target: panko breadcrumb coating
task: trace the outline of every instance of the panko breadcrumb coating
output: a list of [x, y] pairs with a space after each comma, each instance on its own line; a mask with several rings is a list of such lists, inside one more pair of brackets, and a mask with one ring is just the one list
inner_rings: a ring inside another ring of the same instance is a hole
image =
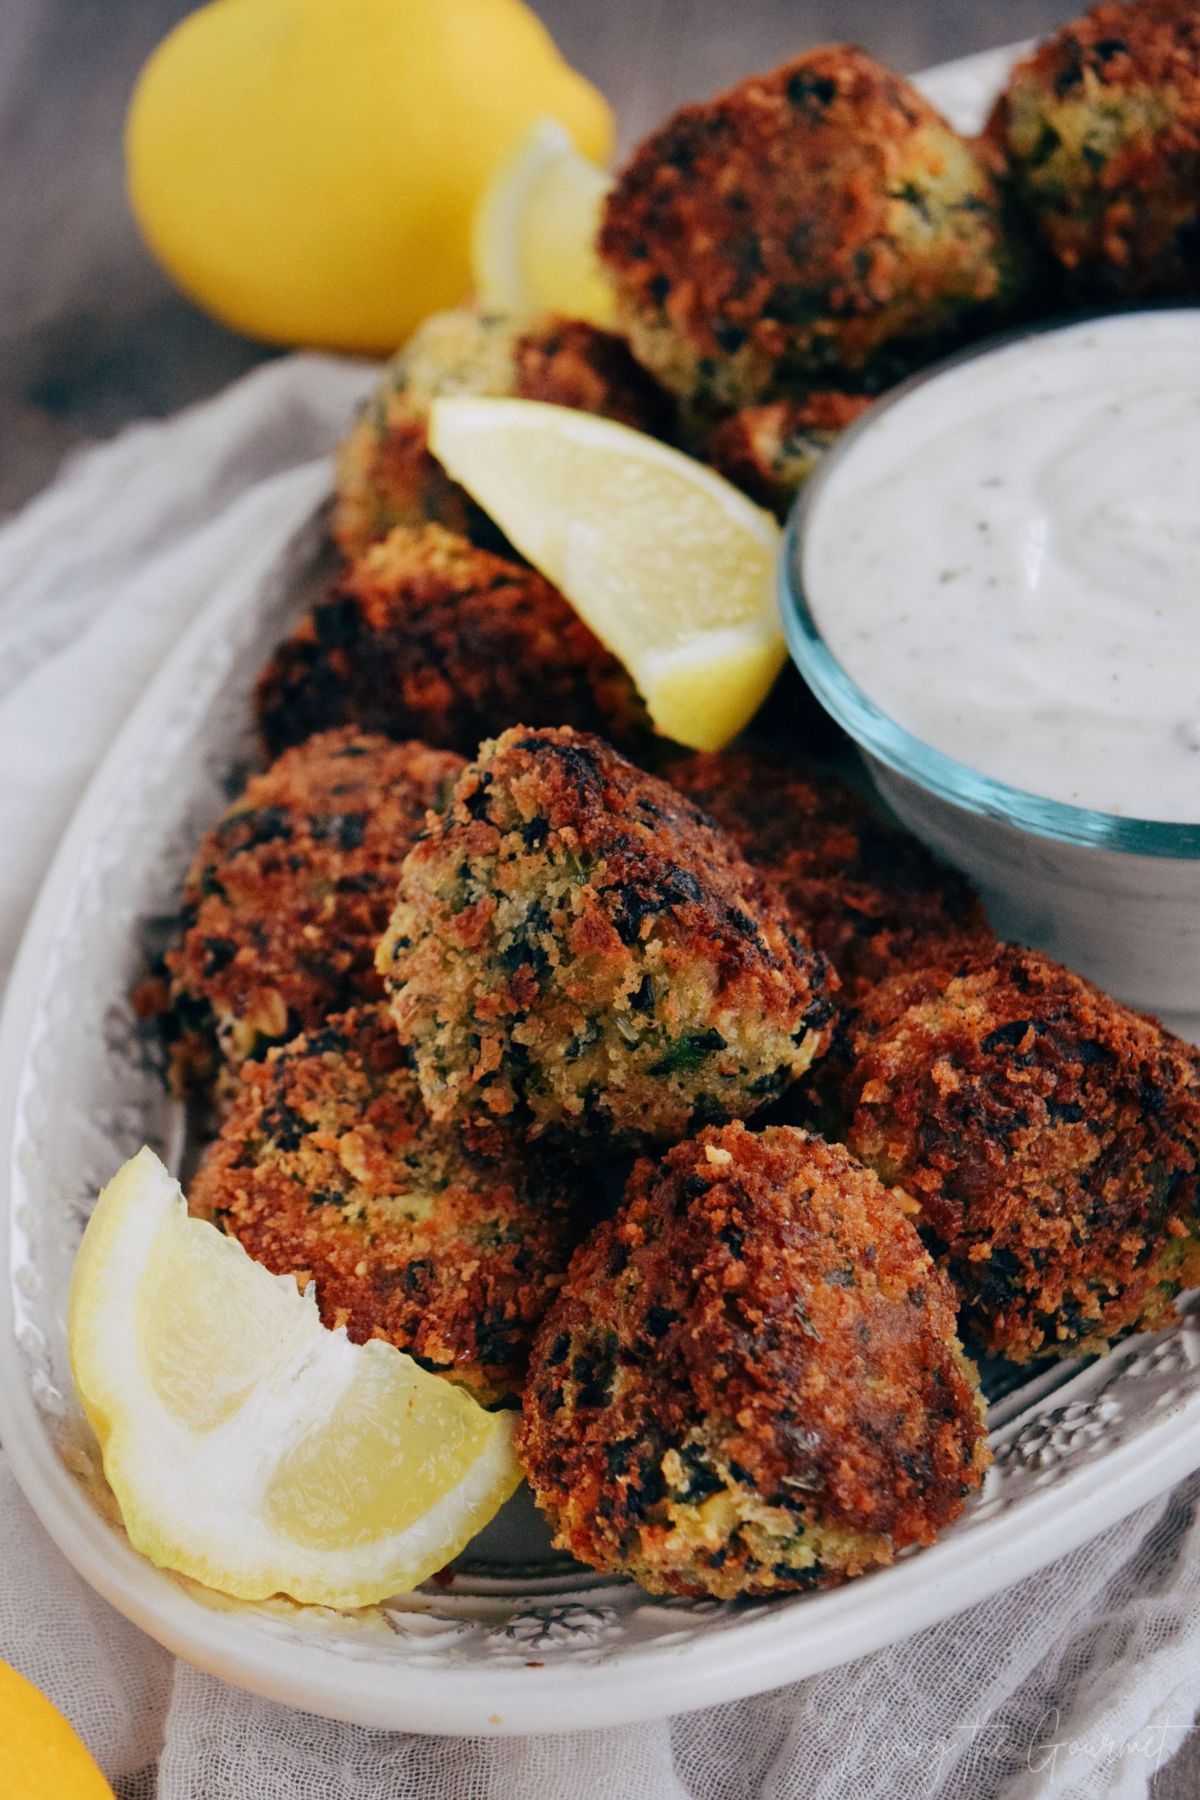
[[1039, 953], [1001, 945], [889, 982], [875, 991], [853, 1027], [850, 1147], [887, 1182], [901, 1184], [920, 1206], [919, 1225], [961, 1294], [964, 1335], [1011, 1360], [1096, 1352], [1134, 1325], [1150, 1329], [1171, 1317], [1173, 1296], [1200, 1280], [1197, 1192], [1200, 1181], [1200, 1070], [1192, 1048]]
[[556, 1544], [597, 1569], [630, 1574], [649, 1591], [730, 1597], [834, 1585], [933, 1537], [959, 1515], [988, 1461], [976, 1376], [956, 1337], [953, 1292], [928, 1257], [899, 1199], [841, 1148], [785, 1126], [755, 1134], [737, 1123], [699, 1136], [635, 1167], [623, 1207], [579, 1248], [533, 1348], [517, 1445], [537, 1502], [553, 1523]]
[[1200, 12], [1192, 0], [1137, 0], [1137, 4], [1104, 4], [1064, 28], [1016, 66], [987, 129], [1007, 160], [1014, 191], [1030, 227], [1065, 279], [1066, 296], [1077, 301], [1200, 294]]
[[771, 73], [750, 77], [713, 100], [683, 108], [638, 149], [608, 197], [598, 248], [618, 294], [618, 315], [637, 357], [694, 410], [728, 409], [802, 395], [826, 383], [871, 386], [888, 381], [953, 337], [997, 316], [1017, 287], [1020, 258], [1004, 226], [1000, 191], [986, 161], [910, 85], [853, 47], [815, 48]]
[[501, 536], [461, 487], [452, 482], [428, 449], [428, 414], [434, 398], [459, 394], [534, 399], [600, 414], [657, 435], [671, 432], [672, 404], [618, 336], [581, 321], [554, 319], [535, 321], [464, 307], [430, 317], [391, 362], [384, 381], [341, 448], [332, 531], [339, 548], [350, 559], [397, 526], [436, 522], [494, 548], [503, 546]]
[[794, 500], [836, 438], [872, 403], [869, 396], [822, 390], [796, 400], [781, 400], [740, 409], [722, 421], [709, 435], [704, 450], [705, 460], [757, 502], [784, 518]]
[[265, 773], [252, 777], [242, 795], [202, 841], [185, 883], [178, 938], [165, 955], [166, 1027], [175, 1086], [185, 1089], [210, 1082], [223, 1065], [227, 1072], [355, 1002], [382, 992], [373, 964], [376, 943], [387, 922], [403, 860], [431, 808], [441, 806], [463, 764], [452, 754], [343, 729], [318, 736], [286, 752]]
[[416, 529], [398, 528], [360, 557], [275, 652], [256, 685], [256, 707], [262, 736], [271, 754], [319, 730], [348, 723], [397, 738], [416, 737], [472, 755], [481, 741], [533, 713], [633, 743], [650, 734], [649, 722], [632, 681], [558, 592], [536, 571], [473, 546], [468, 540], [434, 525]]
[[693, 1124], [750, 1115], [804, 1073], [831, 1035], [835, 982], [823, 958], [790, 934], [780, 904], [711, 822], [672, 788], [634, 768], [601, 740], [566, 729], [518, 727], [485, 746], [456, 786], [450, 807], [405, 862], [396, 910], [379, 954], [400, 1035], [411, 1046], [424, 1097], [434, 1117], [510, 1121], [530, 1133], [631, 1148], [676, 1139]]
[[833, 963], [849, 1005], [858, 1004], [875, 983], [903, 968], [944, 953], [947, 943], [962, 940], [993, 941], [980, 906], [963, 877], [939, 864], [917, 841], [883, 819], [837, 779], [813, 768], [808, 774], [760, 752], [746, 749], [720, 753], [700, 753], [666, 763], [664, 775], [707, 811], [735, 839], [743, 855], [772, 879], [788, 906], [793, 922]]
[[454, 1129], [430, 1123], [402, 1048], [383, 1008], [372, 1005], [337, 1016], [246, 1068], [231, 1109], [192, 1186], [190, 1209], [239, 1240], [252, 1257], [276, 1273], [293, 1274], [302, 1287], [313, 1281], [322, 1320], [330, 1329], [345, 1326], [352, 1341], [383, 1338], [491, 1402], [513, 1394], [520, 1383], [533, 1331], [562, 1278], [576, 1234], [565, 1177], [514, 1145], [498, 1158], [474, 1156]]

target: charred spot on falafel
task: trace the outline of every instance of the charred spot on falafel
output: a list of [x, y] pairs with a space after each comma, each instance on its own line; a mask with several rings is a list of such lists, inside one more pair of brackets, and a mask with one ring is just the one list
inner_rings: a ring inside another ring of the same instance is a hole
[[388, 919], [403, 858], [425, 821], [427, 810], [441, 805], [462, 766], [462, 758], [418, 744], [399, 744], [349, 728], [322, 734], [286, 752], [266, 772], [252, 778], [242, 794], [202, 841], [185, 883], [177, 937], [164, 956], [165, 1028], [174, 1085], [182, 1090], [204, 1085], [223, 1072], [226, 1078], [247, 1059], [323, 1021], [326, 1015], [381, 992], [374, 966], [375, 944]]
[[707, 438], [704, 448], [705, 460], [748, 495], [783, 519], [795, 498], [836, 438], [872, 403], [869, 396], [819, 390], [796, 400], [780, 400], [743, 408], [723, 419]]
[[965, 879], [937, 862], [917, 841], [884, 819], [838, 779], [814, 768], [807, 772], [751, 748], [720, 753], [698, 753], [667, 763], [663, 772], [734, 838], [746, 859], [769, 876], [786, 903], [794, 923], [828, 957], [840, 979], [847, 1004], [857, 1005], [876, 982], [925, 958], [944, 955], [948, 942], [993, 941], [981, 908]]
[[1076, 301], [1200, 294], [1200, 15], [1191, 0], [1137, 0], [1136, 4], [1103, 4], [1065, 27], [1016, 66], [988, 124], [988, 137], [999, 147], [1024, 218], [1058, 270], [1066, 298]]
[[617, 290], [619, 319], [637, 356], [695, 414], [794, 397], [830, 382], [876, 389], [952, 338], [999, 316], [1019, 286], [1022, 258], [1006, 227], [1002, 194], [987, 161], [906, 82], [851, 46], [811, 50], [773, 72], [748, 78], [709, 102], [684, 107], [638, 149], [608, 196], [598, 249]]
[[987, 1450], [975, 1372], [956, 1339], [953, 1292], [920, 1243], [900, 1200], [841, 1148], [786, 1126], [755, 1133], [738, 1124], [707, 1131], [634, 1170], [622, 1208], [581, 1246], [534, 1343], [517, 1445], [538, 1504], [551, 1520], [558, 1545], [598, 1569], [629, 1574], [650, 1591], [735, 1597], [833, 1585], [932, 1538], [958, 1515], [986, 1466]]
[[191, 1188], [191, 1211], [215, 1223], [271, 1271], [314, 1283], [322, 1320], [331, 1330], [344, 1326], [354, 1342], [380, 1337], [469, 1389], [487, 1404], [513, 1395], [519, 1386], [532, 1334], [562, 1277], [578, 1230], [565, 1175], [513, 1143], [491, 1158], [475, 1155], [455, 1129], [432, 1124], [385, 1008], [376, 1004], [338, 1015], [246, 1068], [227, 1117]]
[[602, 740], [563, 728], [518, 728], [485, 746], [456, 786], [448, 811], [405, 862], [396, 909], [379, 956], [400, 1034], [411, 1047], [423, 1093], [434, 1117], [514, 1120], [530, 1132], [629, 1147], [669, 1141], [696, 1123], [750, 1115], [804, 1073], [831, 1033], [836, 982], [824, 959], [791, 933], [779, 902], [712, 822], [673, 788], [635, 769]]
[[396, 529], [357, 559], [276, 651], [258, 680], [255, 699], [261, 733], [271, 754], [319, 730], [345, 724], [473, 754], [480, 742], [533, 712], [632, 743], [649, 735], [649, 722], [632, 681], [556, 589], [533, 569], [487, 551], [436, 525]]
[[900, 1184], [920, 1206], [919, 1225], [961, 1294], [964, 1336], [1011, 1360], [1102, 1351], [1113, 1337], [1136, 1326], [1149, 1330], [1169, 1319], [1175, 1294], [1200, 1280], [1197, 1192], [1200, 1187], [1200, 1065], [1191, 1047], [1039, 953], [1003, 944], [897, 977], [873, 991], [852, 1027], [848, 1146], [886, 1182]]

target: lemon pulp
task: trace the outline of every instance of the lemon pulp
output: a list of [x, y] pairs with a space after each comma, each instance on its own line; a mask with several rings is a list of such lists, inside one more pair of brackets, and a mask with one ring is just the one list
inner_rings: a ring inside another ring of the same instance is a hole
[[440, 460], [530, 561], [561, 589], [583, 619], [631, 674], [659, 731], [694, 749], [719, 749], [741, 730], [761, 704], [787, 656], [775, 596], [775, 566], [781, 538], [777, 522], [716, 473], [667, 445], [614, 421], [528, 400], [458, 397], [433, 402], [429, 443]]
[[472, 259], [477, 295], [485, 304], [516, 314], [558, 313], [603, 327], [612, 326], [615, 314], [614, 294], [594, 251], [604, 197], [612, 185], [610, 176], [577, 149], [569, 133], [556, 121], [545, 117], [537, 122], [493, 177], [476, 209], [472, 232]]
[[154, 1562], [234, 1595], [258, 1599], [280, 1592], [300, 1600], [354, 1608], [414, 1587], [457, 1555], [519, 1484], [510, 1414], [487, 1413], [465, 1392], [380, 1341], [359, 1345], [321, 1326], [312, 1292], [302, 1294], [292, 1278], [272, 1275], [209, 1223], [189, 1218], [180, 1188], [149, 1150], [142, 1150], [105, 1189], [88, 1224], [72, 1275], [67, 1340], [74, 1378], [131, 1542]]

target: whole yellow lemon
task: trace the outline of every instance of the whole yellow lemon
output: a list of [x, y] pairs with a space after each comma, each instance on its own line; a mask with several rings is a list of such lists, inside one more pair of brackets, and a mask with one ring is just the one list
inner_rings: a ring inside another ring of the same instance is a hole
[[111, 1788], [70, 1724], [39, 1691], [7, 1663], [0, 1662], [0, 1793], [8, 1800], [49, 1800], [60, 1796], [74, 1800], [113, 1800]]
[[153, 251], [183, 289], [231, 327], [267, 340], [373, 352], [391, 351], [430, 312], [457, 303], [469, 291], [471, 213], [490, 176], [540, 115], [558, 119], [589, 158], [604, 161], [612, 146], [612, 116], [604, 97], [565, 63], [539, 19], [519, 0], [215, 0], [184, 19], [151, 56], [135, 88], [125, 132], [129, 189], [134, 212]]

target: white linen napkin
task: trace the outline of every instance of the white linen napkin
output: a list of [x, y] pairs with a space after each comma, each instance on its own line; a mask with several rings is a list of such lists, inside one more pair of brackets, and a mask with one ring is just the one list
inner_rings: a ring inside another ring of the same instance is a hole
[[[46, 1692], [79, 1729], [123, 1800], [762, 1800], [1136, 1800], [1183, 1740], [1200, 1700], [1200, 1476], [1008, 1592], [896, 1646], [764, 1697], [626, 1729], [488, 1741], [391, 1734], [325, 1721], [242, 1693], [173, 1659], [92, 1593], [43, 1535], [0, 1455], [0, 1653]], [[49, 491], [0, 531], [0, 979], [11, 965], [23, 920], [64, 823], [118, 723], [225, 568], [284, 544], [311, 494], [311, 459], [325, 457], [372, 380], [372, 369], [327, 358], [298, 355], [264, 366], [219, 397], [162, 424], [140, 426], [76, 460]]]

